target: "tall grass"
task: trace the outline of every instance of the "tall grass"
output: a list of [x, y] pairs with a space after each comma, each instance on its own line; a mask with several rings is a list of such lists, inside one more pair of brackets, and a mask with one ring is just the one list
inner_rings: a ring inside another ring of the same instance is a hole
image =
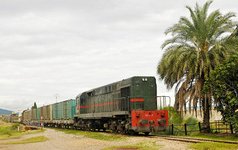
[[11, 124], [13, 125], [8, 126], [10, 125], [4, 126], [0, 126], [0, 136], [11, 136], [19, 132], [17, 131], [19, 130], [17, 130], [19, 126], [19, 124]]

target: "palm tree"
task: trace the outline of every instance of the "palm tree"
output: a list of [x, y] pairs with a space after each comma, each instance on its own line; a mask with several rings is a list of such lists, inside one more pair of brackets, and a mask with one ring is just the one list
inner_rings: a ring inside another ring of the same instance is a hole
[[189, 112], [192, 106], [196, 112], [199, 105], [203, 111], [203, 132], [210, 132], [210, 126], [209, 122], [210, 118], [209, 112], [212, 101], [212, 93], [203, 91], [205, 81], [209, 76], [210, 72], [227, 57], [233, 52], [233, 50], [234, 42], [233, 38], [229, 38], [229, 35], [234, 31], [235, 23], [230, 19], [236, 15], [232, 12], [222, 15], [218, 9], [208, 14], [208, 9], [212, 1], [207, 1], [202, 7], [197, 4], [193, 10], [190, 6], [186, 6], [190, 13], [190, 18], [181, 17], [178, 23], [175, 24], [166, 30], [165, 34], [171, 33], [172, 37], [163, 43], [162, 48], [165, 52], [158, 66], [157, 71], [161, 79], [163, 79], [169, 90], [175, 85], [176, 98], [175, 103], [175, 108], [178, 110], [183, 110], [185, 106], [189, 106]]

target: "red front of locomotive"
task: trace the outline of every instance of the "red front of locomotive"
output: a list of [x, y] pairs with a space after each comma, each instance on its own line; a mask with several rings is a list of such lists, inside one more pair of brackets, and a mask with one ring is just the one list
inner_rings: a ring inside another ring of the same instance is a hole
[[156, 132], [165, 130], [168, 125], [168, 111], [166, 110], [154, 110], [150, 111], [140, 110], [132, 110], [131, 113], [131, 120], [132, 130], [134, 130], [136, 132], [143, 132], [145, 133]]

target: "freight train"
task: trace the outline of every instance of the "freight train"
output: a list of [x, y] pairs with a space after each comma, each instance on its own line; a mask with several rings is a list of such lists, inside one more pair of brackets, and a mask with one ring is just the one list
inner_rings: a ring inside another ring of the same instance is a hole
[[146, 76], [136, 76], [116, 82], [100, 87], [86, 91], [76, 96], [76, 98], [40, 107], [39, 108], [35, 105], [30, 109], [22, 111], [22, 123], [30, 125], [35, 125], [40, 124], [49, 127], [54, 127], [71, 128], [85, 130], [112, 130], [113, 132], [117, 132], [131, 134], [136, 134], [140, 132], [144, 133], [147, 135], [152, 132], [158, 132], [166, 129], [168, 125], [168, 110], [157, 110], [157, 91], [156, 80], [154, 77]]

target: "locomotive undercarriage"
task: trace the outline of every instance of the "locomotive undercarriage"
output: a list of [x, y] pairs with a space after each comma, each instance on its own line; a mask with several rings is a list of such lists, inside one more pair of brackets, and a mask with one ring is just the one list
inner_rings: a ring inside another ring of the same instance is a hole
[[70, 123], [45, 123], [44, 126], [46, 127], [63, 128], [70, 129], [74, 129], [88, 131], [104, 131], [109, 130], [115, 133], [125, 134], [136, 135], [140, 132], [142, 132], [146, 135], [150, 134], [149, 133], [154, 131], [154, 128], [142, 127], [143, 126], [132, 127], [131, 118], [129, 115], [119, 115], [117, 116], [101, 118], [93, 118], [95, 119], [89, 118], [91, 119], [74, 118], [74, 121]]
[[120, 116], [116, 116], [112, 118], [104, 118], [86, 119], [81, 119], [75, 118], [75, 121], [74, 128], [82, 130], [95, 131], [103, 131], [110, 130], [115, 133], [128, 134], [138, 134], [138, 132], [136, 132], [131, 128], [131, 124], [130, 119], [127, 115], [122, 115]]

